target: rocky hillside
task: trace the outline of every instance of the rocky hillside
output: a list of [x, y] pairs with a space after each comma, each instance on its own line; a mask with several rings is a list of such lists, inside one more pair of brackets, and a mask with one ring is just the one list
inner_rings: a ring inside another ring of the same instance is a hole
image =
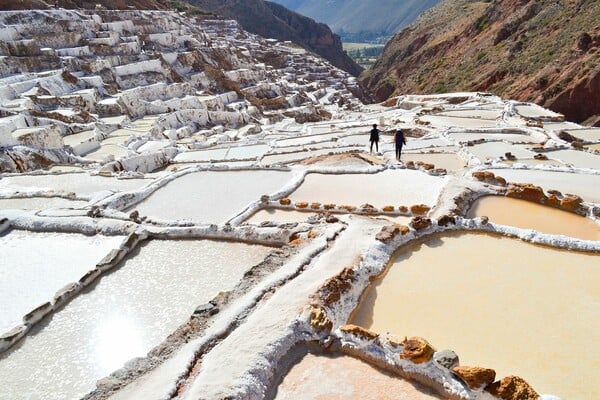
[[190, 3], [202, 9], [210, 11], [228, 18], [236, 19], [247, 30], [265, 37], [274, 38], [280, 40], [290, 40], [320, 55], [336, 66], [356, 76], [362, 71], [362, 67], [357, 64], [343, 51], [340, 38], [332, 33], [327, 25], [318, 23], [311, 19], [290, 11], [279, 5], [261, 0], [190, 0]]
[[440, 0], [404, 0], [400, 2], [396, 0], [373, 0], [369, 1], [359, 0], [272, 0], [290, 9], [329, 25], [333, 31], [340, 35], [345, 42], [360, 42], [374, 40], [380, 37], [389, 37], [412, 22], [425, 10], [437, 4]]
[[600, 125], [600, 2], [596, 0], [555, 1], [551, 0], [499, 0], [483, 1], [461, 0], [445, 0], [436, 7], [426, 12], [411, 25], [394, 36], [373, 68], [361, 75], [361, 81], [375, 92], [380, 101], [395, 93], [437, 93], [468, 90], [488, 91], [505, 97], [534, 102], [564, 114], [568, 120]]

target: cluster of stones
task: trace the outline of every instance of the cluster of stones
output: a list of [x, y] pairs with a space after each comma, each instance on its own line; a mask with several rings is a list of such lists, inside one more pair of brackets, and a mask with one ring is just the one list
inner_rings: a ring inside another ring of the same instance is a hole
[[[428, 382], [432, 379], [426, 368], [433, 366], [446, 371], [447, 375], [460, 379], [467, 388], [474, 392], [485, 391], [496, 398], [506, 400], [533, 400], [539, 398], [539, 394], [524, 380], [517, 376], [509, 376], [496, 381], [496, 372], [492, 369], [459, 365], [459, 357], [451, 350], [437, 350], [425, 339], [418, 337], [400, 339], [392, 335], [382, 335], [356, 325], [349, 324], [340, 326], [333, 334], [342, 344], [338, 346], [341, 352], [364, 359], [392, 372], [421, 381]], [[385, 355], [385, 359], [376, 359], [370, 354], [361, 350], [367, 342], [372, 350], [377, 347], [376, 353]], [[449, 395], [445, 390], [444, 385], [434, 385], [441, 395]], [[407, 361], [418, 366], [415, 368], [407, 368], [402, 361]], [[418, 369], [419, 365], [423, 365], [423, 369]], [[356, 346], [360, 342], [363, 346]], [[330, 325], [325, 324], [324, 329]]]
[[[130, 159], [149, 152], [157, 159], [152, 168], [163, 166], [181, 150], [204, 147], [223, 141], [235, 140], [241, 135], [260, 131], [259, 120], [275, 121], [292, 117], [299, 122], [316, 121], [328, 117], [327, 103], [354, 109], [359, 103], [353, 93], [360, 93], [354, 78], [303, 50], [246, 33], [235, 21], [203, 19], [165, 11], [79, 11], [51, 10], [47, 11], [5, 12], [0, 18], [0, 81], [2, 88], [0, 99], [0, 171], [21, 172], [59, 163], [93, 163], [96, 159], [87, 159], [85, 155], [98, 148], [116, 130], [127, 126], [129, 121], [146, 116], [159, 116], [153, 124], [123, 146]], [[144, 159], [111, 166], [108, 170], [138, 170]], [[150, 151], [141, 146], [150, 140], [159, 142], [158, 149]], [[101, 162], [112, 162], [110, 155]]]
[[378, 208], [368, 203], [363, 204], [359, 206], [347, 205], [339, 205], [331, 203], [323, 204], [319, 202], [293, 202], [290, 198], [284, 197], [275, 202], [268, 203], [268, 207], [275, 207], [284, 209], [322, 211], [333, 213], [341, 213], [363, 215], [380, 215], [403, 216], [420, 216], [425, 215], [430, 211], [431, 207], [424, 204], [416, 204], [409, 207], [401, 205], [397, 207], [389, 205]]

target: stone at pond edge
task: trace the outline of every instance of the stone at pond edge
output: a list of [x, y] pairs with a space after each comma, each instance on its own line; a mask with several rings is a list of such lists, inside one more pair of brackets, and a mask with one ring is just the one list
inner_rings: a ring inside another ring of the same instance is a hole
[[484, 386], [486, 386], [494, 381], [496, 373], [493, 369], [479, 367], [459, 366], [453, 367], [452, 371], [466, 383], [472, 389], [478, 389]]
[[455, 217], [447, 215], [443, 215], [439, 217], [437, 221], [438, 226], [446, 226], [450, 224], [456, 224], [456, 220]]
[[340, 326], [339, 330], [345, 333], [349, 333], [359, 337], [363, 339], [372, 340], [376, 339], [379, 335], [376, 333], [360, 326], [355, 325], [351, 324]]
[[410, 207], [411, 212], [415, 215], [425, 215], [430, 209], [430, 207], [424, 204], [417, 204], [419, 205], [414, 205]]
[[311, 307], [310, 322], [311, 326], [318, 329], [330, 331], [332, 329], [333, 325], [332, 321], [329, 318], [324, 310], [320, 307]]
[[489, 393], [499, 398], [506, 400], [535, 400], [539, 398], [539, 394], [523, 379], [517, 376], [508, 376], [499, 381], [493, 382], [484, 389], [489, 392]]
[[506, 191], [506, 196], [540, 203], [544, 203], [547, 198], [543, 191], [541, 187], [530, 184], [510, 184], [507, 193]]
[[403, 225], [397, 224], [392, 225], [384, 226], [381, 230], [376, 236], [376, 240], [383, 241], [383, 242], [387, 241], [392, 240], [399, 234], [404, 235], [409, 232], [409, 228]]
[[404, 340], [403, 345], [403, 349], [400, 355], [400, 358], [404, 359], [408, 359], [416, 364], [423, 363], [429, 361], [432, 357], [435, 350], [425, 339], [418, 337], [412, 337], [412, 338]]
[[410, 226], [416, 230], [420, 230], [425, 229], [431, 226], [432, 224], [431, 219], [418, 216], [412, 219], [410, 223]]
[[451, 350], [446, 349], [439, 351], [435, 352], [433, 356], [434, 360], [441, 366], [448, 369], [451, 369], [459, 364], [459, 357], [455, 352]]

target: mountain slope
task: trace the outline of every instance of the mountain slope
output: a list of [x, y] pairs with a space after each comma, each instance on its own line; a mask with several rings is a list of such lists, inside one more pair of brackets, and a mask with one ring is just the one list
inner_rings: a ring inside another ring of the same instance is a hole
[[425, 10], [437, 4], [440, 0], [405, 0], [401, 1], [395, 0], [374, 0], [370, 1], [358, 0], [273, 0], [273, 1], [301, 14], [311, 17], [318, 21], [328, 24], [334, 32], [340, 34], [345, 41], [372, 40], [381, 36], [390, 36], [413, 21]]
[[343, 51], [340, 38], [332, 33], [327, 25], [318, 23], [311, 19], [291, 11], [282, 6], [260, 0], [190, 0], [189, 3], [222, 16], [238, 20], [243, 27], [250, 32], [280, 40], [290, 40], [320, 55], [328, 60], [334, 65], [356, 76], [361, 72], [362, 68], [358, 65]]
[[555, 1], [551, 0], [494, 0], [490, 1], [444, 0], [390, 40], [386, 46], [382, 55], [371, 70], [365, 71], [361, 76], [362, 83], [375, 92], [378, 99], [382, 100], [394, 93], [434, 93], [469, 90], [489, 91], [501, 96], [534, 102], [564, 114], [571, 121], [594, 123], [600, 119], [600, 2], [596, 0]]

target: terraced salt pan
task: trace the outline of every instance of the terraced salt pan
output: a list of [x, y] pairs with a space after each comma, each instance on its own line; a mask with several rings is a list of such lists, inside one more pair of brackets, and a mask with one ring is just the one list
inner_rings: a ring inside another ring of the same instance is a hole
[[281, 164], [283, 165], [297, 161], [304, 160], [304, 159], [312, 157], [312, 153], [307, 151], [303, 151], [301, 152], [296, 152], [292, 153], [280, 154], [267, 155], [262, 158], [260, 162], [263, 166], [270, 165]]
[[374, 174], [342, 174], [338, 175], [308, 174], [303, 184], [288, 197], [297, 202], [303, 201], [308, 202], [333, 203], [339, 205], [349, 205], [358, 206], [367, 203], [379, 208], [389, 205], [408, 205], [424, 203], [430, 205], [434, 205], [439, 193], [445, 182], [443, 178], [435, 177], [419, 171], [411, 170], [387, 170]]
[[53, 190], [58, 191], [73, 192], [81, 195], [86, 194], [90, 194], [101, 191], [123, 191], [139, 189], [152, 181], [148, 179], [119, 179], [111, 177], [93, 176], [86, 173], [68, 173], [64, 174], [32, 175], [11, 176], [0, 179], [0, 189], [27, 190], [25, 189]]
[[600, 141], [600, 128], [592, 128], [588, 129], [579, 129], [567, 130], [568, 133], [576, 137], [585, 141]]
[[472, 218], [482, 216], [488, 216], [492, 222], [504, 225], [514, 226], [525, 229], [534, 229], [543, 233], [564, 235], [585, 240], [600, 240], [600, 225], [588, 219], [575, 214], [545, 206], [536, 203], [500, 196], [485, 196], [475, 201], [467, 213], [467, 217]]
[[526, 117], [533, 118], [542, 118], [555, 117], [559, 115], [556, 113], [536, 105], [530, 104], [532, 105], [521, 105], [515, 106], [515, 109], [519, 115]]
[[505, 153], [509, 152], [519, 159], [523, 158], [526, 159], [531, 159], [534, 157], [535, 153], [520, 147], [501, 142], [487, 142], [467, 147], [466, 149], [470, 152], [482, 162], [500, 157], [504, 157]]
[[22, 398], [52, 400], [79, 398], [94, 388], [96, 380], [107, 375], [131, 358], [143, 356], [162, 341], [191, 315], [195, 307], [212, 299], [218, 291], [231, 289], [248, 268], [262, 261], [271, 249], [263, 246], [207, 241], [152, 241], [128, 258], [118, 270], [102, 278], [92, 290], [77, 297], [33, 335], [28, 337], [0, 362], [0, 385], [3, 398], [12, 399]]
[[[407, 139], [407, 144], [402, 149], [408, 150], [412, 150], [417, 149], [442, 147], [449, 146], [450, 142], [443, 138], [418, 139], [412, 139]], [[391, 141], [389, 145], [392, 145]]]
[[569, 193], [581, 196], [584, 200], [592, 202], [600, 203], [600, 175], [590, 174], [546, 171], [542, 170], [512, 169], [489, 169], [489, 171], [504, 178], [509, 182], [520, 183], [531, 183], [541, 187], [547, 191], [551, 189], [558, 190], [564, 194]]
[[465, 162], [457, 154], [441, 153], [406, 153], [401, 155], [401, 159], [403, 162], [412, 161], [419, 161], [432, 164], [437, 168], [443, 168], [449, 171], [455, 171], [460, 170], [466, 166]]
[[505, 141], [515, 143], [541, 143], [545, 140], [540, 137], [533, 137], [529, 135], [524, 134], [504, 133], [470, 133], [459, 132], [455, 133], [451, 133], [447, 136], [459, 142], [465, 142], [474, 140], [478, 140]]
[[439, 116], [428, 115], [419, 117], [420, 120], [429, 122], [432, 125], [438, 127], [460, 127], [466, 128], [481, 127], [494, 127], [498, 125], [497, 121], [493, 120], [477, 118], [465, 118], [459, 117]]
[[451, 110], [442, 112], [435, 115], [453, 117], [474, 118], [496, 120], [502, 116], [502, 110], [496, 110], [474, 109], [467, 109], [463, 110]]
[[576, 129], [581, 128], [581, 126], [577, 124], [570, 122], [557, 122], [553, 123], [543, 123], [544, 129], [554, 131], [556, 132], [561, 130]]
[[85, 201], [70, 200], [57, 197], [32, 197], [28, 198], [0, 199], [0, 210], [13, 209], [38, 210], [54, 208], [80, 208], [85, 206], [89, 203]]
[[227, 159], [241, 159], [256, 158], [261, 156], [265, 154], [271, 147], [267, 145], [259, 144], [260, 145], [243, 146], [231, 147], [227, 155]]
[[548, 160], [528, 159], [518, 159], [517, 161], [505, 160], [501, 161], [502, 164], [510, 165], [521, 164], [534, 167], [539, 165], [560, 166], [565, 166], [565, 164], [557, 160], [547, 159]]
[[280, 223], [288, 223], [301, 222], [305, 221], [309, 218], [316, 214], [309, 212], [302, 212], [286, 210], [276, 209], [264, 209], [259, 211], [250, 217], [246, 222], [257, 224], [268, 221], [272, 221]]
[[183, 162], [205, 162], [213, 160], [224, 160], [226, 156], [228, 148], [220, 148], [216, 149], [205, 150], [195, 151], [189, 151], [180, 153], [174, 158], [174, 162], [178, 163]]
[[110, 158], [118, 159], [126, 156], [131, 153], [128, 149], [119, 145], [107, 144], [103, 144], [100, 148], [84, 155], [84, 157], [88, 159], [100, 161], [104, 161]]
[[316, 355], [308, 353], [297, 363], [290, 370], [278, 386], [274, 400], [294, 400], [298, 399], [313, 400], [342, 400], [349, 399], [356, 400], [371, 399], [390, 400], [394, 399], [413, 400], [432, 400], [441, 398], [421, 385], [415, 384], [386, 372], [380, 370], [360, 360], [347, 356], [338, 356]]
[[600, 170], [600, 155], [598, 155], [583, 151], [571, 150], [559, 150], [546, 153], [549, 158], [553, 158], [561, 161], [565, 163], [570, 164], [577, 168], [587, 168], [596, 169]]
[[591, 399], [600, 397], [600, 382], [597, 378], [598, 349], [591, 344], [600, 341], [600, 293], [597, 289], [600, 278], [600, 257], [596, 254], [575, 253], [535, 246], [515, 239], [475, 234], [455, 234], [435, 237], [422, 244], [401, 249], [385, 274], [375, 281], [352, 318], [352, 322], [379, 332], [389, 331], [402, 336], [423, 336], [439, 349], [448, 348], [455, 350], [460, 357], [461, 365], [476, 365], [495, 369], [499, 378], [508, 375], [520, 375], [540, 393], [551, 393], [566, 399]]
[[178, 178], [159, 189], [149, 197], [134, 207], [143, 215], [169, 220], [190, 220], [209, 223], [222, 223], [244, 210], [247, 205], [260, 200], [261, 195], [275, 193], [284, 186], [291, 177], [291, 173], [278, 171], [248, 170], [250, 171], [207, 171], [191, 173]]
[[600, 151], [600, 143], [596, 144], [588, 145], [586, 147], [589, 149], [593, 150]]
[[34, 233], [26, 231], [14, 230], [0, 237], [0, 252], [2, 259], [0, 267], [0, 335], [21, 324], [21, 317], [44, 303], [52, 300], [56, 292], [69, 283], [78, 281], [88, 270], [93, 269], [112, 249], [119, 248], [124, 236], [87, 236], [79, 234], [49, 233]]
[[321, 142], [325, 141], [329, 141], [333, 138], [337, 137], [341, 134], [337, 133], [327, 134], [307, 136], [303, 136], [294, 138], [286, 139], [282, 139], [277, 141], [277, 146], [280, 147], [291, 146], [302, 145]]

